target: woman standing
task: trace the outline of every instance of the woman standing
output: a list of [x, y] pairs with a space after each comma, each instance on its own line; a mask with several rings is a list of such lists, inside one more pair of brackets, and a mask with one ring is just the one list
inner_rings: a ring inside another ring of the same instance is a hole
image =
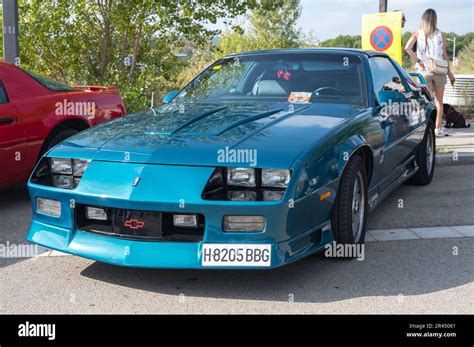
[[[446, 49], [446, 35], [437, 29], [437, 15], [434, 9], [427, 9], [422, 16], [420, 29], [413, 33], [406, 45], [405, 50], [417, 63], [418, 70], [425, 78], [429, 87], [435, 95], [435, 102], [437, 110], [437, 115], [435, 125], [435, 136], [446, 136], [447, 134], [445, 130], [441, 125], [443, 113], [443, 98], [445, 86], [448, 76], [452, 85], [454, 85], [455, 79], [450, 69]], [[417, 45], [416, 53], [412, 50], [416, 41]]]

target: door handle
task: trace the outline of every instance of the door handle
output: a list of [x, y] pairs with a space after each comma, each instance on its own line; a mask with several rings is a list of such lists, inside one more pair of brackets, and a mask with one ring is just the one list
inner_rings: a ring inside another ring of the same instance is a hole
[[0, 125], [5, 124], [10, 124], [14, 122], [15, 121], [15, 117], [4, 117], [0, 118]]

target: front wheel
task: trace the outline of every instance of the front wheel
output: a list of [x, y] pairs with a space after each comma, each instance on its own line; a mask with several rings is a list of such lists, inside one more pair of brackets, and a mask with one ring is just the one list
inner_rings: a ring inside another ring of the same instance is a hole
[[416, 157], [416, 161], [419, 167], [418, 172], [408, 180], [408, 183], [418, 185], [426, 185], [430, 183], [433, 177], [435, 165], [435, 141], [434, 124], [432, 120], [429, 120], [428, 122], [426, 131], [423, 140], [420, 144]]
[[367, 184], [367, 174], [364, 160], [360, 155], [356, 154], [350, 158], [342, 175], [339, 190], [332, 213], [332, 230], [337, 243], [350, 244], [362, 244], [364, 243], [367, 220], [368, 201]]

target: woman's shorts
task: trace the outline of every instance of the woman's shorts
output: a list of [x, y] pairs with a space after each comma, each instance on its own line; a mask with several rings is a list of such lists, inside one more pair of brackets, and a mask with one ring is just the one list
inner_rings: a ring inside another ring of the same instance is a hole
[[437, 74], [425, 73], [427, 74], [423, 74], [423, 76], [427, 82], [429, 88], [443, 87], [446, 85], [447, 81], [447, 75], [445, 74]]

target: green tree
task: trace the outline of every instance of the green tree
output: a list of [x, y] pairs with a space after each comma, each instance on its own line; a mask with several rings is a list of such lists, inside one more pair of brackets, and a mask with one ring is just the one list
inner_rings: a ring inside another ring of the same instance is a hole
[[360, 49], [361, 47], [361, 36], [359, 35], [339, 35], [337, 37], [323, 41], [320, 44], [321, 47], [339, 47], [352, 48], [356, 48]]
[[457, 73], [473, 74], [474, 72], [474, 40], [472, 40], [469, 44], [464, 47], [457, 57], [458, 63], [454, 70]]
[[403, 62], [402, 65], [405, 69], [410, 70], [414, 70], [415, 63], [404, 49], [406, 45], [412, 34], [411, 32], [406, 32], [402, 34], [402, 58]]
[[[201, 45], [211, 37], [216, 35], [219, 31], [208, 29], [207, 23], [216, 23], [218, 18], [233, 18], [246, 12], [250, 5], [245, 1], [209, 0], [196, 1], [152, 0], [66, 0], [58, 1], [20, 0], [20, 54], [22, 66], [42, 74], [74, 84], [113, 84], [119, 86], [126, 102], [128, 111], [131, 112], [148, 106], [153, 91], [157, 98], [176, 84], [175, 76], [184, 67], [173, 54], [173, 48], [187, 39]], [[130, 57], [131, 63], [129, 67], [124, 64], [125, 57]]]
[[471, 43], [474, 38], [474, 32], [470, 32], [463, 35], [459, 35], [452, 32], [448, 32], [450, 33], [446, 33], [447, 41], [446, 49], [447, 51], [448, 56], [452, 59], [454, 46], [454, 42], [451, 40], [456, 37], [456, 54], [460, 53], [462, 51]]
[[302, 10], [299, 0], [278, 0], [273, 2], [273, 6], [255, 8], [248, 14], [247, 19], [250, 25], [246, 33], [240, 26], [235, 30], [231, 31], [227, 31], [220, 37], [220, 41], [215, 57], [224, 56], [229, 54], [243, 51], [286, 48], [291, 48], [298, 47], [301, 43], [302, 34], [300, 29], [296, 25]]
[[280, 0], [278, 5], [275, 9], [268, 10], [262, 7], [254, 9], [249, 15], [250, 27], [250, 34], [255, 44], [258, 44], [259, 49], [291, 48], [299, 46], [301, 37], [301, 29], [296, 26], [297, 21], [301, 15], [302, 8], [299, 0]]
[[218, 39], [217, 45], [209, 44], [202, 48], [196, 49], [189, 60], [190, 66], [181, 73], [178, 78], [179, 85], [183, 86], [193, 77], [214, 61], [230, 54], [245, 51], [269, 49], [292, 48], [306, 45], [301, 31], [297, 26], [297, 22], [301, 14], [302, 9], [299, 0], [276, 0], [272, 1], [263, 1], [261, 6], [256, 7], [250, 10], [246, 17], [249, 26], [246, 30], [239, 26], [227, 27], [224, 32]]

